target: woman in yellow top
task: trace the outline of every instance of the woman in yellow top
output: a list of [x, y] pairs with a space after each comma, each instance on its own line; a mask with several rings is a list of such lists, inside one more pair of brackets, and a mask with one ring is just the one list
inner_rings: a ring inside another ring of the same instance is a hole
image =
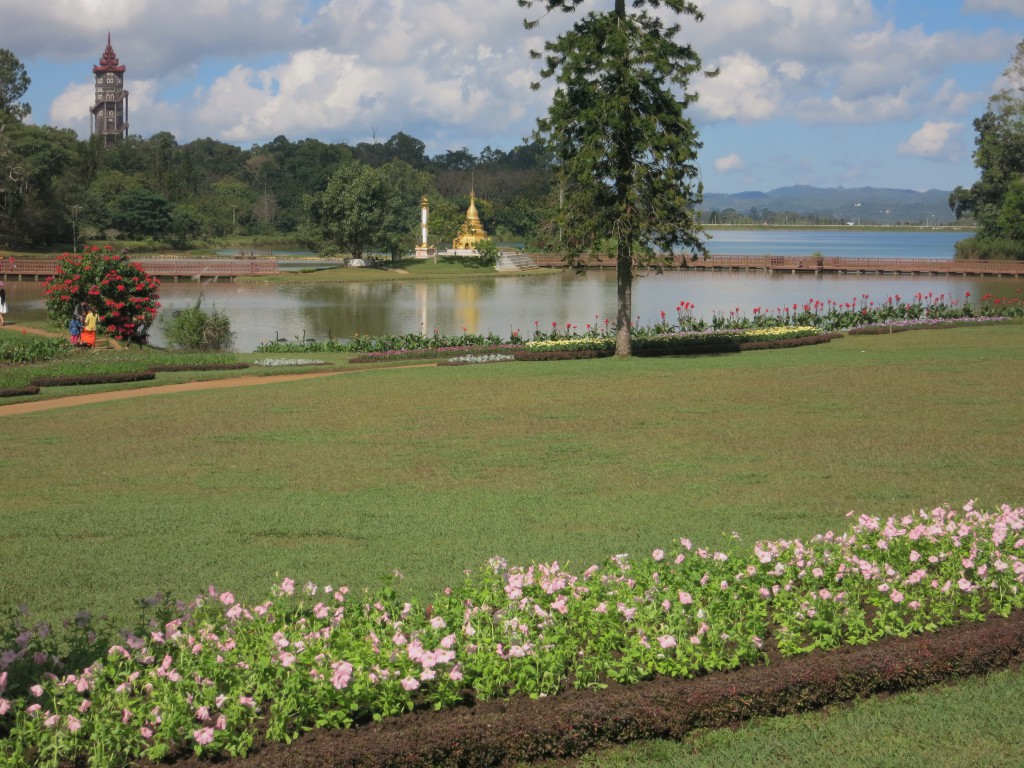
[[90, 306], [84, 320], [84, 326], [81, 335], [81, 344], [90, 348], [95, 346], [96, 335], [98, 322], [98, 316], [94, 308]]

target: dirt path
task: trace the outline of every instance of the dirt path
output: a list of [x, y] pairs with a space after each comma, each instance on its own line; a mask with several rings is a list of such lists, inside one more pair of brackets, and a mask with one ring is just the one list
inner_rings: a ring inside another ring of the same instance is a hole
[[[37, 401], [0, 405], [0, 417], [18, 415], [74, 406], [165, 394], [174, 394], [214, 389], [254, 386], [349, 374], [372, 369], [361, 368], [353, 370], [337, 370], [306, 373], [239, 377], [156, 386], [127, 390], [118, 390]], [[426, 367], [435, 367], [435, 362], [377, 369], [386, 370]]]

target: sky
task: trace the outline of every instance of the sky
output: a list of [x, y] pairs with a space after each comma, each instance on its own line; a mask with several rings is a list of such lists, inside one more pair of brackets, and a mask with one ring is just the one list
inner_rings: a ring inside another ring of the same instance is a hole
[[[466, 148], [477, 155], [485, 147], [508, 150], [527, 139], [551, 102], [551, 83], [531, 91], [540, 67], [528, 54], [567, 29], [578, 15], [520, 8], [513, 0], [7, 0], [0, 0], [0, 47], [14, 51], [33, 81], [25, 98], [32, 106], [30, 122], [74, 129], [82, 139], [88, 135], [94, 84], [92, 71], [110, 39], [125, 72], [131, 133], [146, 137], [167, 130], [182, 144], [206, 136], [248, 148], [282, 135], [293, 141], [312, 137], [328, 142], [384, 141], [400, 131], [424, 141], [428, 155]], [[706, 191], [728, 193], [798, 185], [948, 190], [975, 182], [973, 120], [984, 112], [989, 97], [1006, 84], [1002, 78], [1024, 33], [1024, 0], [696, 0], [705, 20], [681, 17], [680, 41], [692, 44], [707, 68], [719, 68], [718, 78], [695, 77], [691, 84], [700, 96], [689, 112], [704, 142], [697, 161]], [[578, 12], [611, 10], [613, 0], [587, 0]], [[525, 18], [541, 21], [533, 30], [524, 29]]]

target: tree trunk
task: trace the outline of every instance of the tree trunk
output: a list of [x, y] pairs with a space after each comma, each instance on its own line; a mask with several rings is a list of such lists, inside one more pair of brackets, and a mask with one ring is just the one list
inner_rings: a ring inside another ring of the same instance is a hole
[[632, 355], [631, 344], [631, 312], [632, 262], [628, 244], [620, 240], [617, 246], [617, 317], [615, 347], [615, 356], [620, 357], [628, 357]]

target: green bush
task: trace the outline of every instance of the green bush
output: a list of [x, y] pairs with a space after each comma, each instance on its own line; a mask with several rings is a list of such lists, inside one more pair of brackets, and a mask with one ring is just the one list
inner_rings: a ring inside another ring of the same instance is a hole
[[995, 260], [1018, 261], [1024, 260], [1024, 242], [1002, 238], [985, 238], [978, 235], [958, 241], [955, 245], [955, 258], [959, 260]]
[[235, 334], [231, 329], [229, 316], [217, 311], [206, 312], [202, 307], [203, 296], [201, 294], [193, 304], [183, 309], [173, 311], [169, 319], [162, 319], [162, 327], [168, 343], [173, 347], [193, 351], [216, 352], [232, 349]]
[[56, 339], [24, 336], [20, 338], [0, 340], [0, 362], [17, 363], [28, 363], [52, 360], [66, 355], [72, 349], [64, 338]]

